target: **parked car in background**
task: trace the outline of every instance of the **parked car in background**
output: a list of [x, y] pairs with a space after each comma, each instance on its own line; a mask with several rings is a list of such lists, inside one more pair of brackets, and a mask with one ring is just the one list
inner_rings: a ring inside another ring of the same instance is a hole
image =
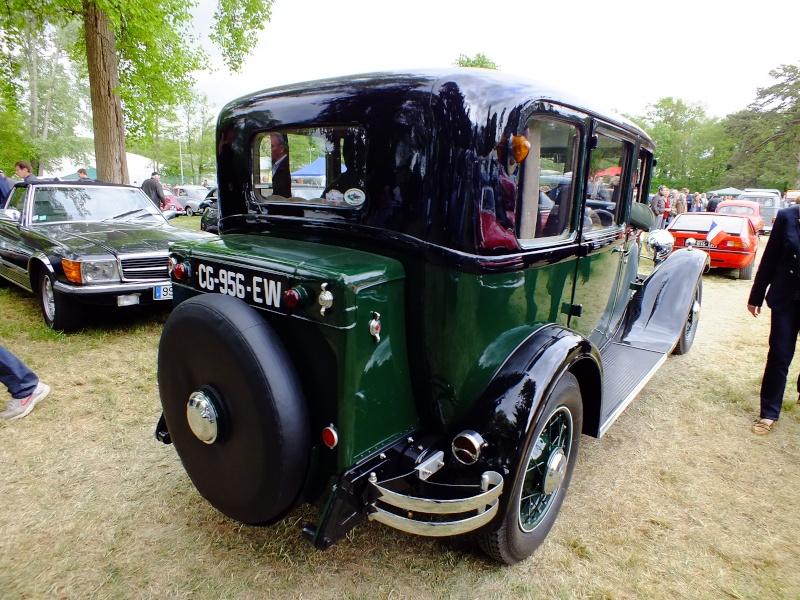
[[172, 211], [179, 215], [184, 213], [184, 207], [175, 195], [170, 192], [165, 191], [165, 201], [162, 210], [165, 211], [171, 210]]
[[[303, 500], [320, 508], [318, 523], [305, 526], [302, 535], [319, 549], [329, 548], [365, 518], [417, 535], [448, 536], [474, 532], [482, 548], [496, 560], [511, 564], [526, 558], [544, 541], [560, 509], [575, 466], [581, 434], [602, 437], [671, 353], [688, 353], [697, 331], [706, 254], [694, 249], [669, 252], [673, 239], [665, 230], [664, 260], [648, 273], [638, 272], [642, 233], [652, 222], [652, 210], [633, 199], [647, 196], [655, 146], [645, 132], [630, 121], [536, 83], [492, 70], [455, 69], [363, 75], [283, 86], [236, 100], [221, 110], [216, 129], [220, 236], [208, 241], [175, 243], [170, 254], [176, 306], [164, 328], [157, 357], [162, 414], [156, 437], [174, 446], [194, 486], [219, 511], [244, 523], [264, 525], [280, 521]], [[603, 205], [588, 206], [587, 178], [619, 174], [610, 198]], [[321, 155], [315, 185], [292, 180], [310, 148]], [[285, 146], [288, 158], [271, 173], [271, 148]]]
[[206, 206], [202, 213], [200, 226], [201, 230], [216, 234], [219, 233], [219, 216], [218, 203], [216, 199], [215, 199]]
[[168, 271], [168, 247], [176, 240], [196, 240], [208, 237], [205, 233], [189, 231], [172, 226], [140, 187], [98, 183], [80, 184], [73, 182], [39, 180], [31, 183], [17, 183], [5, 203], [0, 208], [0, 276], [37, 296], [46, 325], [57, 330], [70, 331], [82, 326], [85, 305], [100, 304], [120, 307], [172, 301], [172, 287]]
[[759, 234], [764, 232], [764, 220], [761, 211], [761, 205], [757, 202], [739, 199], [720, 202], [717, 206], [716, 213], [737, 214], [748, 216], [753, 224], [755, 229]]
[[733, 269], [738, 269], [738, 279], [748, 280], [752, 279], [759, 239], [757, 230], [748, 215], [725, 213], [683, 213], [676, 216], [666, 229], [675, 237], [674, 251], [692, 246], [707, 251], [710, 257], [709, 267]]
[[200, 212], [199, 207], [200, 203], [205, 199], [209, 192], [207, 188], [197, 185], [177, 185], [173, 187], [173, 192], [184, 207], [185, 214], [190, 217]]
[[778, 212], [783, 206], [783, 202], [780, 191], [776, 189], [763, 189], [747, 188], [736, 199], [742, 201], [750, 201], [757, 202], [761, 207], [761, 213], [764, 220], [763, 232], [768, 233], [771, 231]]
[[218, 189], [216, 186], [212, 186], [207, 189], [209, 190], [205, 198], [198, 206], [198, 211], [196, 212], [204, 213], [206, 209], [217, 202], [218, 196]]

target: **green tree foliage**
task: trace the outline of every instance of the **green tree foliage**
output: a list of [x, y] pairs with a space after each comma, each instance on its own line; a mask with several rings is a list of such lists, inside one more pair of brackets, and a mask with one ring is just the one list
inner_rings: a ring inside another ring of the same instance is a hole
[[758, 90], [756, 99], [747, 109], [730, 115], [720, 120], [707, 117], [703, 106], [688, 104], [673, 98], [664, 98], [649, 106], [646, 115], [632, 120], [640, 122], [656, 143], [658, 164], [655, 170], [651, 191], [663, 183], [675, 188], [688, 187], [693, 190], [707, 190], [731, 186], [739, 188], [752, 187], [786, 189], [800, 189], [800, 65], [783, 65], [769, 73], [776, 82], [772, 85]]
[[79, 162], [86, 158], [91, 145], [78, 134], [88, 123], [83, 107], [87, 104], [88, 95], [79, 73], [68, 60], [67, 49], [78, 37], [78, 29], [74, 26], [56, 27], [29, 17], [18, 20], [18, 27], [12, 32], [6, 31], [5, 36], [13, 38], [20, 48], [18, 53], [7, 60], [8, 70], [14, 74], [13, 83], [4, 90], [3, 97], [7, 117], [16, 121], [16, 131], [7, 133], [18, 140], [17, 154], [11, 164], [17, 160], [26, 160], [32, 163], [37, 172], [57, 168], [60, 157], [67, 156]]
[[153, 159], [155, 169], [161, 173], [162, 181], [172, 183], [200, 184], [205, 179], [216, 180], [215, 129], [215, 114], [205, 95], [193, 90], [176, 110], [163, 115], [154, 134], [133, 138], [130, 147], [132, 151], [140, 153]]
[[735, 150], [731, 158], [729, 171], [726, 175], [726, 184], [738, 187], [756, 187], [786, 189], [800, 189], [800, 67], [796, 65], [783, 65], [769, 73], [777, 81], [773, 85], [759, 89], [755, 100], [747, 109], [728, 116], [725, 121], [725, 128], [728, 135], [736, 141]]
[[658, 163], [654, 171], [653, 184], [656, 189], [661, 184], [666, 184], [672, 187], [689, 186], [697, 174], [699, 158], [707, 149], [700, 148], [696, 142], [699, 130], [708, 122], [703, 106], [695, 104], [688, 104], [679, 99], [668, 97], [648, 106], [646, 114], [639, 120], [656, 143]]
[[[110, 181], [128, 181], [125, 163], [126, 130], [136, 139], [156, 135], [162, 116], [187, 98], [193, 85], [192, 72], [207, 66], [207, 56], [189, 34], [195, 0], [40, 0], [33, 4], [20, 0], [6, 0], [5, 7], [9, 16], [0, 38], [0, 51], [6, 53], [8, 64], [13, 66], [38, 41], [25, 33], [40, 31], [48, 24], [78, 23], [82, 30], [82, 38], [70, 47], [73, 58], [81, 56], [89, 77], [98, 177]], [[255, 32], [261, 29], [269, 18], [272, 0], [247, 0], [243, 2], [219, 0], [212, 37], [222, 47], [224, 59], [231, 68], [237, 69], [256, 41]]]
[[477, 53], [473, 59], [464, 54], [460, 54], [458, 58], [454, 63], [454, 66], [461, 67], [475, 67], [495, 70], [499, 70], [500, 66], [482, 53]]
[[15, 107], [8, 107], [4, 101], [0, 100], [0, 141], [0, 166], [5, 172], [7, 176], [13, 176], [14, 172], [13, 165], [17, 160], [26, 160], [30, 157], [36, 157], [36, 150], [32, 141], [20, 124], [25, 121], [26, 116], [18, 112]]

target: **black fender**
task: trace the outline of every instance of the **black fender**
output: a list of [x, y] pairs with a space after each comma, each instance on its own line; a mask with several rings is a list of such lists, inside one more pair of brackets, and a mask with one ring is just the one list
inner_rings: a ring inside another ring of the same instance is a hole
[[576, 332], [559, 325], [552, 324], [540, 328], [525, 339], [506, 360], [480, 396], [473, 410], [465, 421], [481, 434], [486, 444], [479, 463], [482, 469], [491, 469], [508, 476], [517, 463], [528, 433], [538, 420], [547, 398], [563, 372], [571, 371], [577, 378], [581, 386], [585, 412], [584, 429], [598, 422], [602, 385], [602, 368], [598, 351], [588, 340]]
[[657, 266], [632, 298], [621, 333], [620, 341], [639, 347], [666, 353], [670, 352], [682, 334], [686, 319], [687, 308], [692, 300], [696, 286], [704, 271], [709, 260], [707, 252], [693, 248], [675, 251]]

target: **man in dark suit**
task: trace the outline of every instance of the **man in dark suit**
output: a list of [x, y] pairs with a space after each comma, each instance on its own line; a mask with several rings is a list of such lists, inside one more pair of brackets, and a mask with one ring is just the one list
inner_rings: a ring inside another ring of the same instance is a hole
[[[756, 318], [760, 313], [764, 298], [772, 311], [769, 341], [769, 350], [760, 393], [760, 419], [752, 426], [753, 434], [766, 435], [774, 428], [781, 410], [788, 370], [792, 360], [800, 327], [800, 257], [800, 206], [795, 205], [779, 211], [755, 277], [748, 302], [748, 309]], [[800, 378], [797, 386], [800, 393]]]
[[271, 141], [272, 175], [272, 193], [287, 198], [291, 197], [291, 179], [289, 169], [289, 161], [286, 149], [286, 140], [284, 134], [271, 134]]

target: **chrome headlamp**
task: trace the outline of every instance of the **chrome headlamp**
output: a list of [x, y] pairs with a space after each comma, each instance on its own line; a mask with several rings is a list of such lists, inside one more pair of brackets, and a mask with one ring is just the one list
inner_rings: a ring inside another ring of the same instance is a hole
[[657, 261], [664, 260], [672, 251], [675, 242], [674, 238], [670, 232], [663, 229], [658, 229], [650, 232], [647, 236], [645, 242], [648, 251]]

